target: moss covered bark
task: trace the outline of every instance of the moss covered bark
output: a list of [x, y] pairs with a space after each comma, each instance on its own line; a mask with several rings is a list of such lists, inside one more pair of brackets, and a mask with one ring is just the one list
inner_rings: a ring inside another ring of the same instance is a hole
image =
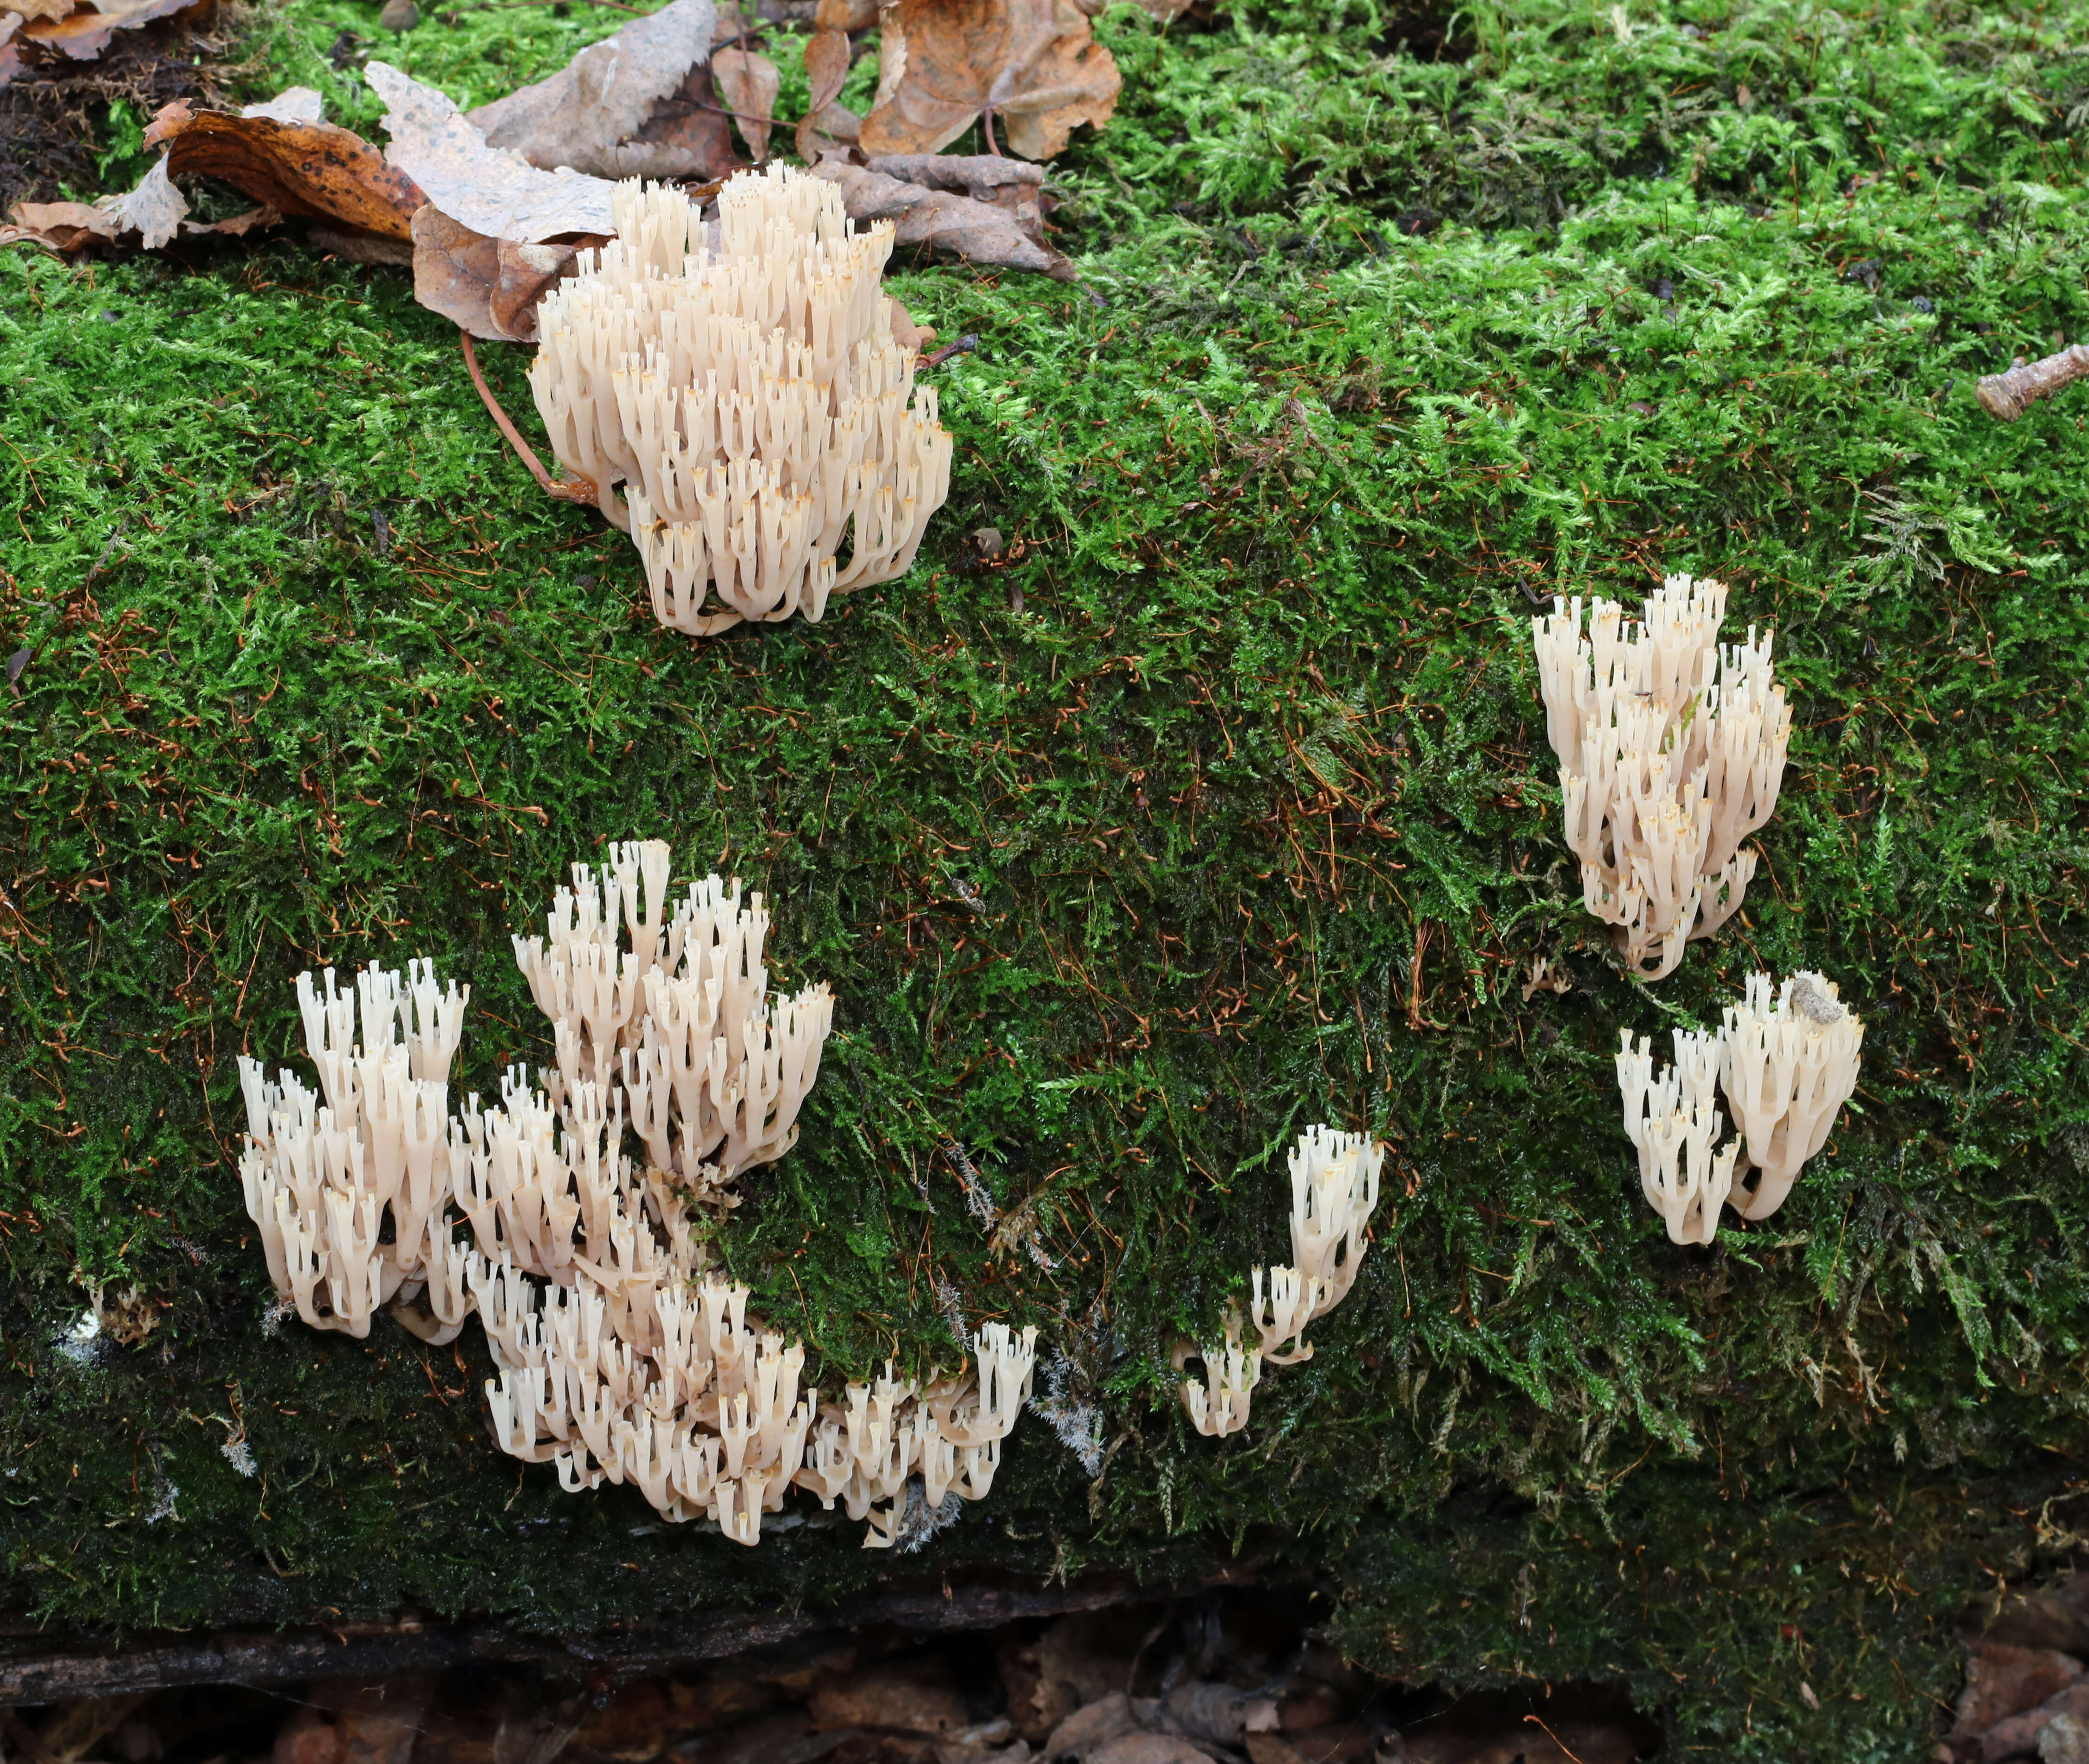
[[[2070, 396], [2004, 427], [1980, 413], [1970, 380], [2084, 324], [2082, 8], [1486, 6], [1435, 24], [1351, 4], [1235, 9], [1207, 32], [1104, 19], [1127, 81], [1117, 121], [1058, 166], [1082, 287], [924, 266], [894, 279], [916, 315], [983, 347], [935, 371], [960, 449], [953, 496], [912, 577], [803, 624], [693, 645], [654, 630], [628, 545], [581, 510], [544, 504], [483, 419], [447, 326], [411, 303], [405, 280], [270, 246], [186, 262], [0, 256], [0, 642], [35, 650], [4, 719], [0, 1242], [6, 1259], [0, 1461], [8, 1603], [58, 1624], [134, 1626], [371, 1613], [409, 1599], [581, 1626], [693, 1605], [813, 1598], [890, 1571], [846, 1529], [805, 1524], [753, 1552], [665, 1528], [628, 1492], [571, 1500], [493, 1452], [477, 1414], [480, 1353], [271, 1332], [230, 1164], [238, 1050], [290, 1058], [299, 968], [427, 952], [476, 991], [465, 1075], [548, 1054], [507, 950], [573, 858], [644, 833], [769, 893], [783, 976], [835, 981], [839, 1029], [799, 1152], [758, 1178], [720, 1253], [834, 1372], [951, 1354], [947, 1308], [1042, 1324], [1101, 1418], [1103, 1476], [1026, 1421], [992, 1500], [907, 1562], [1173, 1569], [1199, 1552], [1246, 1548], [1337, 1577], [1349, 1646], [1404, 1675], [1621, 1672], [1674, 1713], [1679, 1745], [1778, 1759], [1922, 1757], [1962, 1601], [2062, 1545], [2083, 1427], [2085, 552], [2082, 413]], [[1564, 852], [1525, 621], [1555, 590], [1632, 594], [1673, 569], [1727, 577], [1735, 624], [1774, 624], [1798, 732], [1746, 918], [1651, 991], [1606, 968]], [[1859, 1105], [1774, 1221], [1679, 1251], [1638, 1197], [1609, 1071], [1619, 1032], [1706, 1024], [1754, 966], [1825, 969], [1868, 1021]], [[1166, 1362], [1284, 1243], [1281, 1147], [1323, 1117], [1387, 1134], [1396, 1172], [1364, 1281], [1225, 1446], [1186, 1434]], [[442, 15], [392, 56], [477, 99], [541, 73], [616, 19], [521, 11]], [[351, 123], [371, 107], [321, 54], [369, 9], [301, 0], [268, 20], [260, 84], [315, 83]], [[171, 1307], [143, 1347], [63, 1348], [88, 1288], [135, 1285]], [[952, 1142], [983, 1171], [1006, 1229], [983, 1230], [954, 1178]], [[1575, 984], [1525, 1005], [1519, 982], [1544, 952]], [[528, 409], [519, 351], [488, 364], [510, 410]], [[980, 569], [962, 539], [991, 524], [1008, 550]]]

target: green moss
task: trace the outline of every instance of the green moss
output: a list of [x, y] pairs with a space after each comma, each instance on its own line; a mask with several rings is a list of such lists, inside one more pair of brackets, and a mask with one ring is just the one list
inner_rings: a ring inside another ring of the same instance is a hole
[[[839, 1029], [799, 1152], [758, 1178], [723, 1253], [834, 1370], [950, 1351], [938, 1290], [1070, 1341], [1104, 1397], [1109, 1470], [1096, 1487], [1037, 1423], [1020, 1429], [993, 1499], [930, 1546], [944, 1562], [1168, 1572], [1235, 1547], [1337, 1577], [1349, 1645], [1403, 1673], [1623, 1672], [1699, 1748], [1772, 1759], [1923, 1757], [1960, 1602], [2063, 1539], [2041, 1515], [2083, 1444], [2085, 584], [2082, 412], [2070, 397], [1994, 425], [1970, 380], [2084, 325], [2081, 8], [1645, 9], [1478, 8], [1437, 62], [1397, 47], [1421, 30], [1350, 0], [1163, 33], [1122, 7], [1102, 22], [1127, 79], [1117, 119], [1057, 167], [1083, 286], [929, 268], [895, 278], [917, 316], [984, 345], [935, 371], [959, 449], [953, 493], [912, 577], [802, 624], [692, 645], [654, 629], [626, 542], [535, 492], [476, 404], [448, 327], [411, 303], [405, 279], [264, 247], [186, 263], [0, 255], [0, 490], [10, 503], [0, 642], [41, 646], [5, 718], [0, 1133], [7, 1597], [58, 1622], [131, 1625], [367, 1613], [409, 1599], [583, 1625], [705, 1603], [813, 1598], [891, 1570], [815, 1524], [752, 1552], [662, 1529], [628, 1492], [574, 1500], [493, 1453], [475, 1411], [479, 1354], [270, 1333], [229, 1162], [237, 1050], [290, 1057], [298, 969], [427, 952], [476, 991], [472, 1078], [548, 1052], [506, 948], [575, 856], [646, 832], [770, 893], [783, 978], [835, 981]], [[1774, 624], [1798, 732], [1747, 917], [1652, 993], [1607, 970], [1567, 868], [1524, 621], [1554, 588], [1631, 593], [1669, 569], [1727, 576], [1735, 623]], [[1637, 1196], [1609, 1070], [1619, 1029], [1709, 1022], [1750, 968], [1833, 975], [1868, 1023], [1860, 1105], [1774, 1221], [1681, 1251]], [[1396, 1172], [1366, 1277], [1233, 1443], [1196, 1440], [1173, 1404], [1166, 1355], [1284, 1243], [1281, 1146], [1322, 1117], [1390, 1135]], [[547, 71], [616, 17], [518, 9], [434, 20], [385, 54], [475, 98]], [[136, 1282], [174, 1306], [148, 1345], [75, 1364], [53, 1344], [86, 1281]], [[299, 0], [274, 22], [268, 79], [322, 84], [336, 115], [374, 118], [319, 54], [371, 9]], [[980, 1230], [942, 1148], [954, 1139], [1037, 1230], [1041, 1261]], [[1551, 951], [1576, 989], [1521, 1002], [1530, 957]], [[1010, 542], [1000, 568], [968, 572], [961, 536], [993, 524]], [[509, 410], [529, 410], [521, 352], [488, 352]], [[236, 1396], [260, 1479], [221, 1454]]]

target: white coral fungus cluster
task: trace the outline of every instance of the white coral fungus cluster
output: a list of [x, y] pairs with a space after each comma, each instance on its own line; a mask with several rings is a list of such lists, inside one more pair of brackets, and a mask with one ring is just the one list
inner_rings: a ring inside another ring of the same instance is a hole
[[[1731, 1204], [1747, 1219], [1766, 1219], [1781, 1206], [1802, 1165], [1821, 1149], [1842, 1107], [1854, 1092], [1860, 1062], [1863, 1024], [1821, 976], [1802, 971], [1774, 994], [1770, 976], [1759, 972], [1749, 977], [1742, 1004], [1727, 1006], [1718, 1032], [1674, 1031], [1675, 1063], [1655, 1073], [1649, 1039], [1624, 1032], [1616, 1063], [1626, 1131], [1638, 1151], [1644, 1193], [1664, 1218], [1671, 1240], [1708, 1245], [1715, 1239], [1722, 1204]], [[1733, 1113], [1739, 1137], [1715, 1152], [1725, 1122], [1714, 1100], [1722, 1090]], [[1743, 1150], [1757, 1175], [1736, 1171]]]
[[693, 1206], [723, 1207], [736, 1173], [789, 1150], [832, 1019], [824, 985], [787, 998], [767, 991], [763, 901], [711, 876], [673, 898], [664, 843], [616, 846], [599, 871], [577, 865], [539, 938], [515, 939], [517, 959], [553, 1028], [558, 1070], [534, 1088], [525, 1067], [511, 1068], [491, 1107], [474, 1093], [453, 1116], [447, 1084], [470, 996], [414, 961], [402, 978], [373, 964], [348, 990], [301, 976], [298, 994], [319, 1090], [242, 1058], [249, 1125], [240, 1176], [276, 1288], [310, 1325], [366, 1336], [380, 1307], [427, 1340], [448, 1341], [478, 1316], [500, 1375], [485, 1387], [501, 1447], [528, 1462], [553, 1461], [569, 1491], [629, 1481], [671, 1520], [705, 1517], [748, 1545], [794, 1484], [871, 1522], [870, 1547], [890, 1543], [916, 1476], [931, 1504], [985, 1495], [1032, 1377], [1035, 1336], [988, 1324], [964, 1376], [847, 1386], [839, 1403], [800, 1388], [804, 1353], [747, 1315], [748, 1290], [707, 1272]]
[[1613, 938], [1632, 970], [1648, 979], [1663, 978], [1681, 963], [1687, 940], [1711, 937], [1740, 907], [1758, 855], [1740, 842], [1767, 822], [1775, 806], [1790, 743], [1791, 721], [1782, 688], [1772, 680], [1772, 635], [1722, 646], [1718, 640], [1728, 591], [1723, 582], [1674, 574], [1644, 603], [1641, 620], [1626, 620], [1618, 602], [1595, 599], [1584, 632], [1581, 599], [1555, 599], [1554, 613], [1531, 620], [1550, 742], [1559, 761], [1567, 843], [1580, 862], [1586, 910], [1613, 926]]
[[1238, 1307], [1228, 1313], [1225, 1343], [1216, 1348], [1179, 1345], [1174, 1359], [1178, 1371], [1196, 1358], [1203, 1367], [1203, 1382], [1185, 1381], [1179, 1389], [1191, 1423], [1207, 1437], [1222, 1437], [1245, 1428], [1263, 1364], [1292, 1364], [1310, 1358], [1314, 1349], [1302, 1340], [1306, 1327], [1344, 1300], [1353, 1285], [1367, 1247], [1366, 1229], [1377, 1204], [1384, 1146], [1368, 1135], [1345, 1133], [1321, 1124], [1306, 1130], [1288, 1157], [1293, 1196], [1290, 1224], [1293, 1264], [1268, 1268], [1251, 1270], [1252, 1305], [1247, 1318], [1255, 1328], [1259, 1345], [1247, 1348]]
[[[939, 421], [935, 390], [914, 385], [914, 354], [894, 339], [881, 277], [894, 238], [890, 221], [856, 231], [836, 186], [782, 164], [733, 177], [721, 191], [713, 225], [680, 190], [625, 182], [612, 202], [617, 238], [581, 257], [578, 273], [547, 294], [538, 311], [541, 344], [529, 380], [560, 464], [594, 484], [604, 515], [633, 534], [662, 625], [707, 636], [741, 622], [821, 618], [830, 594], [898, 577], [911, 565], [930, 517], [947, 496], [954, 442]], [[612, 490], [620, 480], [629, 487], [628, 510]]]

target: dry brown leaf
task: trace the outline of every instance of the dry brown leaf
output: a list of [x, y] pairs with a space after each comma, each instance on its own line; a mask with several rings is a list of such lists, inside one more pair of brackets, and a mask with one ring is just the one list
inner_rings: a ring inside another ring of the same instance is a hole
[[864, 168], [830, 155], [814, 168], [815, 174], [840, 187], [849, 214], [858, 221], [890, 220], [895, 225], [895, 246], [942, 251], [972, 264], [1030, 270], [1067, 281], [1076, 278], [1071, 261], [1044, 242], [1040, 192], [1043, 169], [1032, 165], [985, 156], [944, 159], [924, 154], [877, 160]]
[[582, 51], [560, 73], [472, 112], [468, 121], [483, 131], [489, 146], [513, 153], [543, 171], [561, 168], [609, 179], [637, 176], [678, 181], [705, 181], [722, 175], [736, 164], [727, 116], [722, 112], [710, 64], [716, 19], [713, 0], [671, 0], [670, 4]]
[[821, 153], [839, 144], [856, 143], [862, 123], [856, 114], [836, 101], [850, 71], [851, 51], [847, 36], [839, 29], [821, 28], [808, 41], [804, 63], [811, 89], [807, 114], [796, 127], [796, 144], [799, 157], [809, 165], [817, 162]]
[[13, 41], [24, 21], [19, 12], [0, 13], [0, 86], [5, 86], [25, 70], [19, 44]]
[[71, 59], [87, 61], [98, 59], [117, 30], [135, 28], [198, 3], [196, 0], [99, 0], [95, 10], [60, 11], [54, 15], [49, 1], [28, 0], [25, 5], [9, 0], [10, 10], [19, 11], [30, 20], [20, 30], [21, 38], [62, 52]]
[[[295, 87], [241, 115], [195, 110], [187, 101], [177, 101], [157, 113], [144, 132], [144, 145], [165, 150], [136, 189], [93, 204], [19, 204], [13, 228], [0, 230], [0, 239], [31, 238], [62, 251], [75, 251], [93, 241], [157, 250], [179, 235], [239, 235], [290, 216], [330, 221], [358, 234], [408, 240], [412, 216], [426, 200], [410, 178], [385, 163], [377, 149], [352, 132], [317, 120], [318, 95]], [[264, 206], [220, 223], [195, 223], [174, 178], [201, 174], [217, 178], [256, 200]]]
[[67, 254], [109, 235], [100, 229], [106, 224], [104, 212], [90, 204], [70, 201], [45, 204], [24, 202], [15, 204], [10, 212], [11, 224], [0, 226], [0, 245], [24, 241], [42, 244]]
[[[72, 202], [16, 204], [11, 212], [12, 225], [0, 226], [0, 244], [27, 241], [69, 255], [97, 242], [120, 247], [163, 245], [177, 233], [186, 238], [212, 234], [234, 237], [281, 223], [282, 215], [266, 205], [216, 223], [199, 223], [186, 219], [187, 204], [172, 187], [156, 188], [155, 179], [163, 179], [164, 160], [134, 192], [91, 204]], [[164, 234], [155, 239], [145, 230], [148, 224], [164, 227]]]
[[733, 114], [733, 118], [757, 163], [766, 160], [781, 76], [775, 65], [765, 56], [740, 47], [719, 48], [712, 55], [710, 71], [716, 91]]
[[903, 305], [895, 298], [886, 296], [894, 338], [903, 348], [918, 353], [937, 335], [934, 327], [918, 324]]
[[410, 239], [411, 217], [426, 199], [410, 176], [388, 164], [376, 148], [350, 131], [322, 122], [285, 122], [268, 115], [236, 116], [217, 112], [194, 113], [183, 100], [159, 112], [146, 135], [147, 145], [167, 144], [163, 165], [169, 174], [213, 175], [283, 215], [328, 220], [393, 238]]
[[415, 299], [480, 338], [529, 342], [538, 341], [535, 306], [549, 287], [576, 268], [578, 248], [605, 242], [599, 236], [571, 243], [521, 243], [476, 234], [430, 205], [416, 216], [413, 229]]
[[43, 19], [55, 21], [63, 19], [74, 10], [76, 0], [9, 0], [9, 11], [17, 15], [17, 23]]
[[813, 20], [816, 31], [837, 31], [850, 33], [867, 30], [877, 24], [881, 0], [819, 0]]
[[1030, 160], [1047, 158], [1065, 148], [1072, 128], [1083, 122], [1100, 127], [1113, 112], [1122, 79], [1108, 50], [1093, 40], [1091, 21], [1075, 0], [890, 0], [881, 11], [881, 77], [877, 103], [862, 126], [861, 144], [870, 156], [939, 152], [985, 112], [1010, 153]]

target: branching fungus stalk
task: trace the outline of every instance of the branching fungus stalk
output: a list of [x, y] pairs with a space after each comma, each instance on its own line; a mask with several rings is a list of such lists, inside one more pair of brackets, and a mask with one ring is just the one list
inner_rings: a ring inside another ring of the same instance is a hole
[[[1639, 1152], [1643, 1189], [1676, 1243], [1709, 1244], [1715, 1239], [1722, 1204], [1731, 1204], [1748, 1220], [1767, 1219], [1782, 1204], [1801, 1166], [1824, 1147], [1836, 1117], [1855, 1089], [1860, 1060], [1863, 1022], [1840, 1002], [1834, 985], [1804, 971], [1786, 981], [1774, 998], [1768, 974], [1751, 975], [1742, 1004], [1727, 1006], [1719, 1032], [1674, 1031], [1675, 1063], [1656, 1074], [1649, 1039], [1624, 1032], [1616, 1063], [1625, 1130]], [[1723, 1090], [1740, 1135], [1722, 1150], [1713, 1150], [1725, 1124], [1714, 1098]], [[1744, 1149], [1748, 1168], [1736, 1170]]]
[[1036, 1334], [988, 1324], [962, 1376], [847, 1385], [839, 1403], [800, 1387], [805, 1351], [747, 1315], [748, 1289], [708, 1272], [694, 1208], [722, 1211], [736, 1172], [787, 1152], [832, 1019], [824, 985], [787, 998], [767, 991], [763, 901], [711, 876], [671, 899], [668, 848], [652, 842], [615, 847], [599, 871], [581, 865], [556, 897], [544, 938], [515, 938], [516, 957], [553, 1028], [558, 1070], [538, 1089], [519, 1066], [504, 1075], [498, 1103], [448, 1113], [448, 1076], [470, 996], [412, 962], [405, 978], [372, 964], [348, 991], [301, 976], [298, 994], [319, 1091], [241, 1059], [249, 1127], [240, 1175], [277, 1290], [311, 1326], [365, 1335], [380, 1307], [430, 1341], [450, 1341], [478, 1315], [499, 1374], [485, 1388], [500, 1447], [525, 1462], [552, 1462], [568, 1491], [628, 1481], [671, 1520], [706, 1517], [733, 1540], [752, 1545], [794, 1484], [870, 1523], [866, 1547], [895, 1540], [913, 1477], [931, 1509], [989, 1491], [1005, 1440], [1031, 1390]]
[[[594, 485], [602, 512], [634, 539], [660, 624], [694, 635], [710, 635], [741, 622], [821, 618], [830, 594], [895, 578], [910, 567], [931, 516], [947, 496], [954, 441], [940, 423], [934, 389], [915, 387], [913, 354], [894, 340], [881, 275], [894, 242], [890, 222], [856, 231], [836, 186], [780, 164], [727, 182], [711, 225], [680, 191], [626, 182], [613, 199], [617, 238], [581, 256], [580, 272], [548, 294], [539, 308], [541, 346], [529, 379], [560, 462]], [[628, 486], [628, 508], [615, 495], [617, 482]]]
[[1208, 1437], [1223, 1437], [1246, 1426], [1251, 1393], [1260, 1380], [1263, 1366], [1302, 1363], [1314, 1354], [1302, 1337], [1306, 1325], [1340, 1303], [1353, 1288], [1367, 1247], [1366, 1229], [1376, 1204], [1385, 1148], [1372, 1138], [1315, 1125], [1303, 1133], [1288, 1157], [1293, 1195], [1290, 1228], [1293, 1264], [1271, 1268], [1251, 1269], [1252, 1304], [1246, 1318], [1259, 1338], [1257, 1347], [1244, 1347], [1243, 1320], [1236, 1307], [1228, 1314], [1224, 1346], [1200, 1348], [1189, 1342], [1178, 1343], [1173, 1362], [1177, 1371], [1200, 1361], [1204, 1382], [1183, 1382], [1180, 1395], [1194, 1427]]
[[1586, 910], [1613, 926], [1613, 939], [1631, 970], [1649, 980], [1664, 977], [1681, 963], [1687, 940], [1711, 936], [1739, 909], [1758, 855], [1740, 842], [1767, 822], [1776, 805], [1791, 737], [1791, 712], [1771, 672], [1772, 636], [1722, 647], [1717, 640], [1728, 593], [1723, 583], [1677, 574], [1645, 602], [1641, 620], [1625, 620], [1619, 603], [1597, 598], [1583, 632], [1581, 599], [1555, 599], [1554, 613], [1531, 620], [1551, 744], [1559, 760], [1567, 843], [1580, 862]]

